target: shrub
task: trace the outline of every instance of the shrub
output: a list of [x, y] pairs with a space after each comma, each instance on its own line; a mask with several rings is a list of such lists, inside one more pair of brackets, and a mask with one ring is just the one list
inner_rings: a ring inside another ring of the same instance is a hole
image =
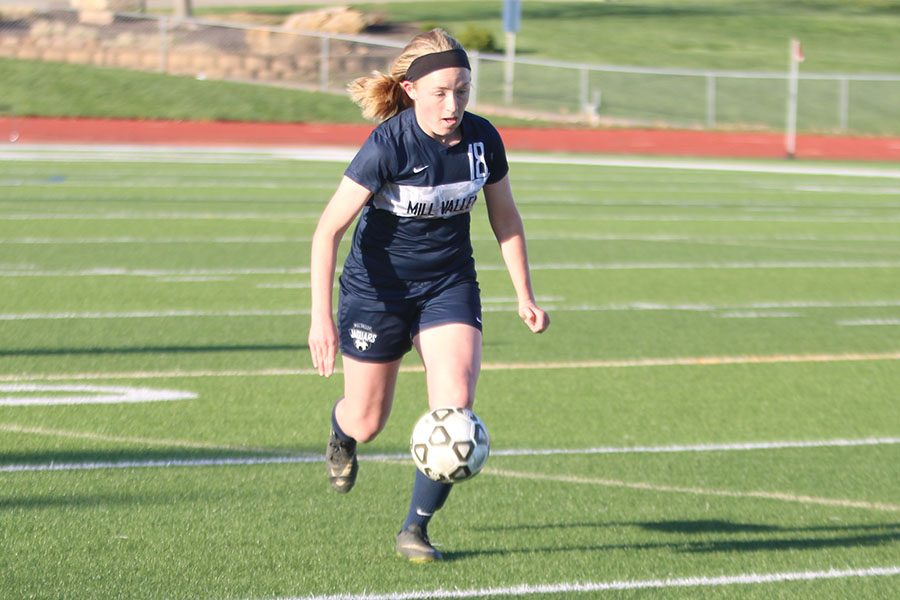
[[454, 36], [468, 51], [497, 51], [497, 46], [493, 35], [491, 31], [485, 28], [475, 25], [468, 25], [458, 34]]

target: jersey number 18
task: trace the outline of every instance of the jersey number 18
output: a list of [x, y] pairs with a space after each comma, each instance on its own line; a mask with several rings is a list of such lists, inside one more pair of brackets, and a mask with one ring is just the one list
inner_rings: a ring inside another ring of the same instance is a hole
[[468, 144], [468, 155], [470, 170], [470, 180], [474, 180], [478, 178], [487, 178], [488, 174], [488, 169], [485, 157], [485, 150], [483, 142], [477, 142]]

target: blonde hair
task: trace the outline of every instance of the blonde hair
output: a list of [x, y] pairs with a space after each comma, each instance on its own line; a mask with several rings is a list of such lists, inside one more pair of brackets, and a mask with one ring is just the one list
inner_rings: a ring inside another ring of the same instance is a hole
[[357, 78], [348, 85], [347, 90], [353, 102], [360, 106], [364, 118], [379, 122], [396, 115], [414, 104], [401, 85], [411, 62], [423, 55], [463, 48], [459, 42], [442, 29], [437, 28], [428, 32], [417, 35], [407, 45], [391, 65], [389, 75], [375, 70], [370, 76]]

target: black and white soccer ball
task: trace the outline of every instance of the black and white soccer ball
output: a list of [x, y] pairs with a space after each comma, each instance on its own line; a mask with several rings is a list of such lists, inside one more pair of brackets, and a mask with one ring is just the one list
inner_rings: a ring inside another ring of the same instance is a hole
[[430, 479], [445, 483], [458, 483], [471, 478], [481, 471], [489, 455], [490, 447], [490, 439], [486, 428], [478, 416], [469, 409], [451, 408], [439, 408], [430, 411], [419, 418], [413, 429], [410, 446], [413, 459], [418, 469]]

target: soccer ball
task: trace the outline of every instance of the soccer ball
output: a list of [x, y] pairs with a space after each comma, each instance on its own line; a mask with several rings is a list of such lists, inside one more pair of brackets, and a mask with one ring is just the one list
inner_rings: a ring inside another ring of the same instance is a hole
[[450, 408], [438, 408], [423, 415], [414, 426], [411, 438], [410, 447], [414, 462], [419, 470], [430, 479], [445, 483], [457, 483], [471, 478], [481, 471], [489, 455], [490, 441], [488, 432], [481, 420], [470, 409]]

